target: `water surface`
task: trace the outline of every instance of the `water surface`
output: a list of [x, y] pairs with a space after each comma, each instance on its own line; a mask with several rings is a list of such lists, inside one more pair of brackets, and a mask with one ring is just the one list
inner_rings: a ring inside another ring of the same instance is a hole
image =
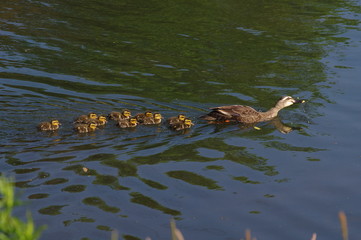
[[[338, 210], [344, 210], [349, 218], [350, 238], [360, 236], [361, 212], [358, 207], [361, 197], [358, 190], [360, 183], [360, 94], [360, 4], [353, 1], [286, 1], [267, 3], [263, 1], [195, 1], [189, 2], [90, 0], [35, 1], [19, 0], [0, 2], [0, 28], [1, 173], [15, 176], [17, 189], [26, 205], [17, 209], [16, 214], [23, 217], [25, 209], [30, 209], [37, 225], [48, 225], [41, 239], [110, 239], [111, 230], [117, 230], [122, 239], [169, 239], [169, 219], [175, 218], [186, 239], [239, 239], [248, 227], [258, 239], [309, 239], [314, 231], [321, 240], [339, 237]], [[187, 132], [172, 132], [165, 126], [141, 126], [133, 130], [119, 129], [112, 123], [92, 134], [80, 135], [73, 132], [71, 123], [78, 115], [93, 112], [104, 114], [127, 107], [134, 113], [150, 110], [161, 112], [166, 118], [183, 112], [197, 124]], [[232, 124], [210, 125], [197, 118], [211, 107], [229, 104], [246, 104], [260, 110], [269, 109], [283, 94], [306, 99], [307, 103], [282, 110], [276, 123], [259, 123], [260, 130]], [[62, 129], [53, 133], [38, 132], [35, 125], [52, 118], [62, 121]]]

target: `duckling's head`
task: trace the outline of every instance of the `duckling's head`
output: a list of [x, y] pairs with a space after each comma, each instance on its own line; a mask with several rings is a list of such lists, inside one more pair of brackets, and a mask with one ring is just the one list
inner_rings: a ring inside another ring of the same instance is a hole
[[93, 123], [90, 123], [89, 126], [90, 129], [94, 131], [97, 127], [97, 124]]
[[153, 113], [149, 111], [145, 112], [145, 117], [149, 117], [149, 118], [153, 117]]
[[281, 109], [292, 105], [296, 103], [303, 103], [306, 101], [304, 100], [294, 99], [293, 97], [289, 96], [284, 96], [280, 98], [276, 105], [276, 107]]
[[89, 118], [92, 119], [97, 119], [97, 114], [93, 113], [89, 113]]
[[154, 119], [157, 120], [161, 120], [162, 118], [161, 114], [159, 113], [154, 113]]
[[136, 118], [130, 118], [129, 121], [130, 124], [133, 125], [133, 126], [138, 124], [138, 122]]
[[106, 124], [107, 121], [105, 116], [100, 116], [99, 115], [98, 120], [101, 124]]
[[126, 117], [130, 117], [131, 116], [131, 112], [128, 110], [126, 109], [122, 111], [122, 115]]
[[50, 125], [57, 126], [61, 125], [59, 121], [57, 120], [52, 120], [51, 123], [52, 124]]
[[193, 125], [192, 121], [190, 120], [192, 119], [185, 118], [184, 120], [184, 124], [189, 127]]
[[186, 117], [185, 116], [184, 114], [180, 114], [179, 113], [178, 118], [180, 121], [184, 121]]

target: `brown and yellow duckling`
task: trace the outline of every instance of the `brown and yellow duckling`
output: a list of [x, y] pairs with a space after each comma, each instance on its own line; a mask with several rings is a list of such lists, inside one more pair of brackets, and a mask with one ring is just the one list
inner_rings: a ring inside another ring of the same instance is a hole
[[74, 123], [79, 123], [88, 124], [90, 121], [95, 120], [98, 118], [97, 114], [93, 113], [89, 113], [88, 115], [82, 115], [80, 116], [76, 119], [75, 119]]
[[185, 120], [186, 116], [184, 114], [180, 114], [177, 116], [171, 117], [167, 119], [167, 123], [173, 125], [171, 124], [175, 124], [179, 122], [183, 122]]
[[107, 122], [107, 120], [105, 116], [101, 116], [101, 115], [96, 119], [91, 119], [86, 122], [89, 123], [93, 123], [97, 125], [98, 126], [105, 126]]
[[306, 101], [292, 98], [294, 97], [289, 96], [285, 96], [280, 98], [274, 107], [269, 110], [265, 112], [258, 112], [253, 108], [248, 106], [240, 105], [221, 106], [219, 107], [209, 108], [213, 111], [201, 117], [203, 119], [214, 122], [238, 122], [248, 124], [260, 122], [267, 121], [271, 120], [277, 116], [279, 111], [284, 108], [292, 105], [298, 103], [303, 103]]
[[83, 123], [79, 123], [74, 126], [74, 130], [78, 132], [79, 133], [85, 133], [94, 132], [96, 130], [97, 126], [97, 124], [93, 123], [87, 123], [89, 124]]
[[58, 120], [52, 120], [49, 122], [42, 122], [38, 125], [38, 129], [42, 131], [53, 131], [58, 130], [61, 124], [60, 123]]
[[125, 119], [129, 119], [131, 116], [131, 112], [129, 110], [125, 109], [121, 112], [117, 112], [113, 111], [109, 114], [108, 115], [108, 119], [117, 121]]
[[132, 117], [128, 119], [123, 119], [118, 121], [116, 125], [117, 126], [121, 128], [129, 128], [136, 127], [138, 124], [138, 122], [136, 118], [134, 117]]
[[144, 113], [139, 113], [135, 115], [136, 120], [137, 118], [138, 123], [143, 124], [145, 120], [146, 121], [148, 122], [151, 121], [152, 118], [153, 120], [153, 113], [151, 111], [147, 111]]
[[176, 123], [170, 125], [170, 128], [176, 131], [187, 129], [192, 127], [195, 124], [190, 120], [192, 119], [186, 118], [185, 117], [184, 121], [180, 121]]
[[142, 124], [145, 125], [149, 125], [160, 124], [163, 118], [161, 114], [159, 113], [154, 113], [152, 117], [145, 117], [143, 120]]

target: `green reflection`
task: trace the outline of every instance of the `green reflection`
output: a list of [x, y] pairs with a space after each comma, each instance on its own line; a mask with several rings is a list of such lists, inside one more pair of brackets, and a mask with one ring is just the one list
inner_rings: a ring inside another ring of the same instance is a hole
[[133, 176], [137, 176], [137, 170], [136, 166], [129, 162], [127, 162], [119, 160], [107, 160], [102, 162], [105, 165], [117, 168], [118, 170], [118, 175], [122, 177]]
[[222, 190], [222, 189], [223, 188], [216, 184], [217, 183], [213, 180], [200, 175], [192, 172], [182, 170], [180, 171], [170, 171], [166, 173], [169, 176], [186, 182], [193, 185], [197, 185], [205, 187], [209, 189]]
[[32, 194], [27, 197], [30, 199], [41, 199], [46, 198], [50, 195], [46, 193], [38, 193], [36, 194]]
[[177, 210], [176, 210], [165, 207], [156, 201], [149, 197], [137, 192], [134, 192], [130, 193], [131, 198], [132, 196], [131, 202], [143, 205], [148, 207], [154, 209], [164, 212], [165, 214], [169, 214], [174, 216], [179, 215], [182, 213]]
[[258, 184], [261, 182], [257, 181], [253, 181], [248, 179], [248, 177], [242, 176], [237, 176], [239, 177], [235, 177], [232, 179], [239, 181], [244, 182], [242, 183], [254, 184]]
[[122, 235], [122, 237], [126, 240], [142, 240], [142, 238], [135, 237], [131, 235]]
[[111, 187], [112, 189], [119, 190], [128, 190], [130, 189], [119, 184], [119, 182], [118, 178], [115, 177], [110, 175], [103, 175], [97, 174], [96, 177], [96, 179], [91, 183], [96, 184], [103, 185]]
[[[68, 1], [63, 4], [52, 5], [28, 4], [28, 15], [10, 14], [21, 10], [20, 5], [10, 4], [12, 10], [6, 16], [9, 22], [22, 22], [21, 26], [4, 23], [4, 29], [25, 38], [19, 40], [8, 35], [1, 41], [2, 45], [12, 46], [14, 51], [23, 53], [25, 48], [27, 54], [22, 54], [18, 65], [32, 68], [40, 71], [45, 68], [48, 72], [80, 77], [79, 81], [66, 80], [64, 78], [23, 77], [24, 81], [29, 81], [48, 84], [76, 92], [85, 92], [95, 94], [121, 93], [132, 96], [139, 96], [160, 101], [172, 101], [176, 99], [185, 99], [196, 102], [244, 102], [251, 98], [259, 102], [266, 102], [269, 96], [277, 96], [286, 91], [290, 94], [306, 91], [327, 100], [317, 83], [326, 82], [325, 67], [321, 60], [332, 46], [342, 43], [348, 43], [349, 39], [335, 36], [345, 31], [347, 27], [357, 26], [360, 22], [336, 14], [338, 9], [353, 8], [352, 2], [336, 0], [329, 3], [308, 0], [300, 2], [292, 2], [236, 1], [208, 2], [200, 1], [171, 3], [158, 1], [144, 7], [144, 1], [122, 2], [110, 0], [105, 5], [95, 1], [90, 3], [83, 0], [75, 2]], [[23, 78], [19, 75], [7, 77], [19, 79]], [[23, 29], [32, 29], [29, 33]], [[242, 93], [241, 97], [236, 93]]]
[[112, 231], [113, 229], [111, 227], [102, 225], [97, 225], [97, 227], [96, 228], [100, 230], [107, 231]]
[[269, 141], [263, 144], [267, 147], [269, 147], [274, 148], [283, 151], [292, 151], [309, 152], [313, 152], [324, 151], [327, 149], [322, 149], [311, 147], [301, 147], [293, 146], [289, 144], [276, 141]]
[[60, 210], [64, 207], [68, 205], [52, 205], [47, 207], [46, 207], [38, 210], [39, 213], [46, 215], [58, 215], [62, 213]]
[[63, 178], [54, 178], [56, 179], [52, 179], [45, 182], [42, 184], [49, 185], [53, 185], [62, 184], [67, 182], [70, 180]]
[[141, 178], [139, 178], [140, 180], [149, 186], [157, 189], [162, 190], [168, 189], [168, 187], [162, 184], [149, 179]]
[[67, 220], [63, 222], [65, 226], [69, 226], [73, 223], [79, 222], [84, 223], [91, 223], [95, 222], [95, 220], [91, 218], [85, 217], [79, 217], [81, 218], [71, 220]]
[[86, 187], [85, 185], [72, 185], [68, 186], [62, 189], [62, 191], [74, 193], [78, 193], [83, 191], [87, 188]]
[[119, 208], [110, 206], [105, 203], [101, 198], [97, 197], [88, 197], [84, 199], [83, 200], [82, 202], [87, 205], [95, 206], [104, 211], [113, 213], [117, 213], [121, 210]]

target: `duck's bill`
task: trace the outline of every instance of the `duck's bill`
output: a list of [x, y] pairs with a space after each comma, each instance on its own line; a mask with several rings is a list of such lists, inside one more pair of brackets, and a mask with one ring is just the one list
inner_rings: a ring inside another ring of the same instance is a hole
[[301, 99], [296, 99], [295, 104], [305, 103], [306, 101], [307, 100]]

